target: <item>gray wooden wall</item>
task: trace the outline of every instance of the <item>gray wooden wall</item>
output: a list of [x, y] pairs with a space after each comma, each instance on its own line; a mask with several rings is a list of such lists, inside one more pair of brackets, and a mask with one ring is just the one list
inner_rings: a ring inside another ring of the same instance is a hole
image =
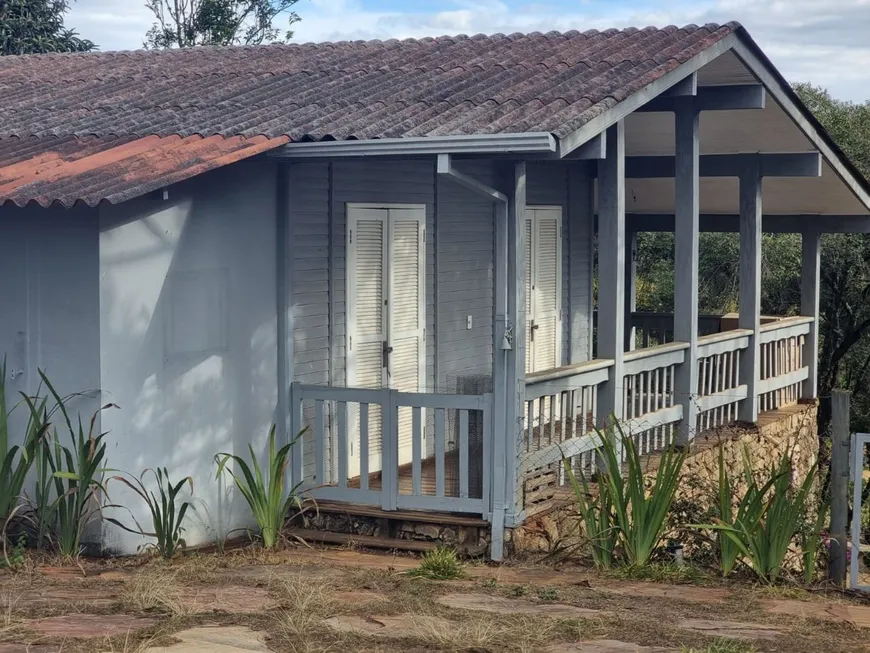
[[[434, 161], [366, 161], [298, 163], [289, 166], [291, 253], [291, 300], [294, 318], [293, 380], [309, 383], [340, 385], [346, 384], [345, 355], [345, 263], [346, 203], [351, 202], [425, 204], [427, 208], [427, 391], [471, 392], [475, 383], [491, 383], [493, 347], [494, 206], [492, 202], [436, 174]], [[560, 205], [563, 211], [563, 363], [578, 362], [588, 359], [591, 322], [591, 215], [589, 182], [584, 181], [569, 195], [569, 166], [561, 163], [533, 163], [529, 165], [528, 199], [529, 205]], [[458, 163], [458, 168], [489, 185], [498, 186], [499, 167], [491, 160]], [[472, 329], [467, 329], [467, 316], [472, 316]]]

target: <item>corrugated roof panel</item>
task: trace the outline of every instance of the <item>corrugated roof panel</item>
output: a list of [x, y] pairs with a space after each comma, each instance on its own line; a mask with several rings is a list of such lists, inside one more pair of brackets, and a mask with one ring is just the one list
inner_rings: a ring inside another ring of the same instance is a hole
[[295, 140], [360, 139], [549, 131], [561, 137], [735, 31], [738, 24], [556, 33], [445, 37], [407, 40], [231, 47], [201, 47], [183, 50], [35, 55], [0, 57], [0, 202], [28, 203], [122, 201], [152, 189]]

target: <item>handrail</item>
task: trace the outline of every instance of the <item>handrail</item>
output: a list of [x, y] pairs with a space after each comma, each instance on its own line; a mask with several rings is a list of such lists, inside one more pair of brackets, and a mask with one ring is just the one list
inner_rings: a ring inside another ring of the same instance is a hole
[[589, 372], [611, 367], [614, 363], [614, 359], [596, 359], [594, 360], [573, 364], [532, 373], [526, 375], [526, 384], [527, 386], [548, 381], [566, 378]]
[[710, 345], [731, 340], [735, 340], [753, 335], [753, 329], [736, 329], [734, 330], [698, 337], [698, 346]]
[[810, 316], [793, 316], [763, 325], [760, 327], [760, 331], [763, 333], [784, 329], [805, 324], [810, 324], [814, 322], [814, 318]]
[[625, 353], [623, 362], [627, 363], [648, 358], [652, 358], [673, 352], [685, 350], [689, 348], [690, 344], [686, 342], [674, 342], [666, 344], [640, 349]]
[[613, 359], [597, 359], [590, 361], [546, 370], [528, 375], [526, 381], [525, 401], [530, 401], [543, 397], [576, 390], [585, 387], [596, 386], [608, 380], [610, 373], [610, 369], [614, 364]]

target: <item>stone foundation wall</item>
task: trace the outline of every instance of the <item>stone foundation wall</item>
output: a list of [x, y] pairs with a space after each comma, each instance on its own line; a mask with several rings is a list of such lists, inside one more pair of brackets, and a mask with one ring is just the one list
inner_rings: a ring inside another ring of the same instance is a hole
[[[817, 403], [805, 403], [761, 415], [758, 424], [723, 427], [695, 440], [683, 468], [682, 480], [675, 501], [671, 535], [681, 540], [686, 533], [678, 533], [680, 523], [697, 523], [717, 500], [719, 457], [721, 450], [735, 486], [735, 495], [739, 497], [746, 485], [742, 478], [744, 466], [744, 450], [748, 451], [753, 471], [758, 474], [776, 466], [785, 452], [791, 452], [795, 479], [802, 481], [818, 459]], [[566, 491], [563, 504], [546, 513], [529, 518], [521, 527], [505, 531], [507, 555], [516, 556], [527, 554], [558, 553], [579, 542], [576, 506]], [[654, 477], [657, 459], [650, 456], [647, 460], [649, 476]]]
[[318, 513], [312, 511], [303, 516], [303, 526], [308, 529], [355, 535], [371, 536], [404, 540], [435, 542], [456, 548], [463, 555], [478, 556], [488, 552], [490, 541], [490, 530], [486, 528], [457, 525], [446, 525], [394, 519], [377, 518], [330, 512]]

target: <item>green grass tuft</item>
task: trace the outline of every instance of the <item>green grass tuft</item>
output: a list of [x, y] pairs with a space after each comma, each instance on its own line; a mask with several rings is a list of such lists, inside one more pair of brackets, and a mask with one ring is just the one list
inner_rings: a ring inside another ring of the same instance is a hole
[[614, 568], [611, 573], [614, 577], [627, 580], [640, 580], [665, 583], [684, 584], [706, 584], [709, 580], [708, 576], [700, 569], [692, 564], [679, 565], [674, 563], [652, 563], [644, 565], [631, 565]]
[[463, 564], [459, 558], [457, 552], [452, 548], [439, 546], [434, 550], [424, 554], [419, 567], [408, 572], [409, 576], [433, 580], [450, 580], [459, 578], [463, 576]]

